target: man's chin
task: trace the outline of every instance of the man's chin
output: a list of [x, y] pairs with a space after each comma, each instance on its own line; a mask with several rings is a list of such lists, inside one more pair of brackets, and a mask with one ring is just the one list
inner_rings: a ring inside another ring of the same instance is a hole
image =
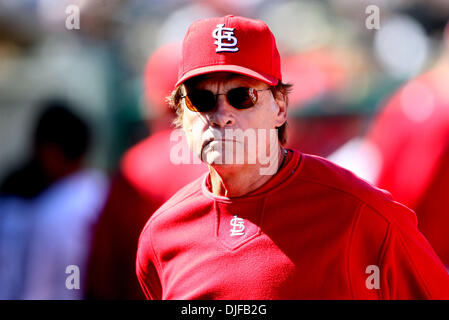
[[203, 162], [217, 169], [219, 169], [218, 171], [224, 170], [235, 169], [241, 169], [242, 167], [253, 166], [257, 164], [252, 163], [250, 164], [246, 162], [248, 161], [236, 161], [235, 154], [232, 161], [229, 160], [229, 158], [227, 162], [224, 154], [215, 151], [213, 152], [203, 154], [203, 159], [202, 157]]
[[210, 150], [204, 149], [202, 153], [202, 157], [201, 158], [204, 163], [211, 165], [232, 165], [232, 163], [228, 164], [226, 162], [225, 154], [219, 151], [215, 150]]

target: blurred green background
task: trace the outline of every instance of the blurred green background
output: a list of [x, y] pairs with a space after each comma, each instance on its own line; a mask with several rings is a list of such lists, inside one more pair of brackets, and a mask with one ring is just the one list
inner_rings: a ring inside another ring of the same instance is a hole
[[[227, 14], [242, 15], [265, 20], [275, 35], [281, 55], [286, 63], [283, 69], [285, 80], [295, 84], [290, 111], [292, 117], [310, 126], [316, 123], [337, 121], [355, 117], [358, 122], [343, 122], [350, 127], [345, 137], [319, 150], [305, 144], [304, 150], [327, 155], [351, 137], [362, 134], [370, 120], [385, 100], [399, 85], [428, 68], [439, 56], [444, 45], [443, 31], [449, 16], [449, 4], [448, 0], [430, 1], [345, 0], [311, 1], [218, 0], [202, 1], [163, 0], [0, 0], [0, 179], [11, 166], [27, 156], [30, 148], [30, 139], [40, 100], [54, 96], [66, 98], [73, 102], [94, 127], [95, 139], [89, 160], [90, 165], [110, 172], [116, 168], [120, 157], [126, 149], [150, 134], [152, 130], [148, 120], [158, 116], [161, 107], [152, 105], [145, 97], [143, 76], [147, 60], [156, 49], [165, 43], [182, 40], [189, 24], [196, 19]], [[368, 5], [376, 5], [380, 10], [380, 29], [368, 29], [365, 24], [368, 15], [365, 11]], [[69, 5], [76, 5], [80, 12], [80, 29], [66, 29], [66, 21], [70, 15], [66, 10]]]

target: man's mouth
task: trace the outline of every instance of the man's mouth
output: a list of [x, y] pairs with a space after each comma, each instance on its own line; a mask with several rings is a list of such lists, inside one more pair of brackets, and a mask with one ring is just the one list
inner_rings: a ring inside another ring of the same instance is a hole
[[212, 142], [223, 143], [227, 142], [228, 143], [236, 143], [240, 142], [234, 139], [221, 139], [209, 138], [204, 141], [202, 145], [202, 150], [209, 144]]
[[216, 140], [212, 137], [210, 138], [209, 138], [203, 141], [201, 149], [202, 152], [203, 150], [210, 142], [215, 141]]

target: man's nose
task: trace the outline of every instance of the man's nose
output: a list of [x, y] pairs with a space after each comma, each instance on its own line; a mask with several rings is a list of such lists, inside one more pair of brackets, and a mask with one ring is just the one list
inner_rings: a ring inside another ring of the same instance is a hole
[[234, 109], [228, 102], [225, 95], [218, 95], [216, 108], [211, 112], [210, 117], [210, 121], [213, 126], [220, 127], [232, 126], [235, 122], [235, 116]]

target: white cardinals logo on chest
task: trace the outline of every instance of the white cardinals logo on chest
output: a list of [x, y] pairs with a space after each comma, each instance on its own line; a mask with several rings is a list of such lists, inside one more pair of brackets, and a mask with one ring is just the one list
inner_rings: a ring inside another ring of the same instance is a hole
[[244, 235], [244, 233], [243, 231], [245, 230], [244, 219], [240, 218], [239, 218], [236, 214], [232, 220], [231, 218], [230, 224], [232, 227], [230, 230], [231, 236], [237, 236]]
[[237, 46], [238, 41], [234, 34], [234, 28], [228, 28], [223, 24], [217, 24], [216, 29], [213, 30], [212, 35], [216, 40], [214, 43], [217, 47], [215, 52], [236, 52], [239, 50]]

